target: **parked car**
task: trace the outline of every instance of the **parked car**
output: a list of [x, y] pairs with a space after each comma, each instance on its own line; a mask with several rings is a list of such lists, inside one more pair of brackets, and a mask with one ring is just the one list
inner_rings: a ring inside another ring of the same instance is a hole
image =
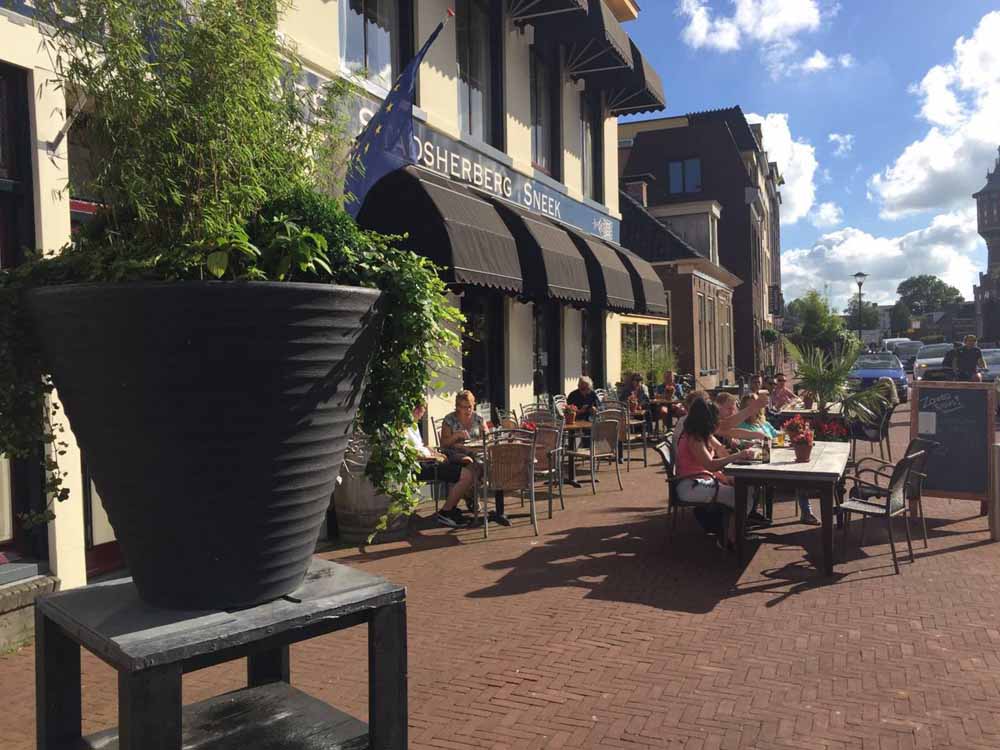
[[917, 354], [924, 344], [919, 341], [909, 341], [907, 342], [899, 342], [895, 347], [895, 353], [902, 363], [907, 372], [912, 373]]
[[914, 380], [921, 380], [925, 378], [932, 379], [939, 379], [944, 370], [942, 363], [945, 354], [954, 348], [952, 343], [924, 345], [917, 353], [913, 370]]
[[993, 382], [995, 391], [997, 392], [997, 413], [1000, 414], [1000, 349], [994, 348], [981, 350], [988, 369], [982, 373], [982, 378], [983, 382]]
[[904, 337], [897, 337], [895, 338], [886, 338], [882, 340], [881, 349], [883, 352], [895, 353], [895, 347], [901, 343], [912, 341], [908, 338]]
[[896, 355], [886, 352], [859, 355], [848, 378], [848, 386], [853, 390], [863, 390], [875, 385], [880, 378], [886, 377], [891, 379], [895, 386], [900, 403], [904, 403], [908, 400], [909, 392], [909, 383], [902, 364]]

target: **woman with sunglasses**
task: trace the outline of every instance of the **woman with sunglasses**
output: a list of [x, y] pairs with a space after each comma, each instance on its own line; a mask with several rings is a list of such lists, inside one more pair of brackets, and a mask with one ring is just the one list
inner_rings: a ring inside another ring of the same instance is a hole
[[774, 411], [779, 411], [789, 404], [797, 400], [797, 397], [793, 391], [787, 387], [787, 379], [784, 373], [780, 373], [776, 376], [773, 389], [771, 391], [769, 402], [769, 408]]

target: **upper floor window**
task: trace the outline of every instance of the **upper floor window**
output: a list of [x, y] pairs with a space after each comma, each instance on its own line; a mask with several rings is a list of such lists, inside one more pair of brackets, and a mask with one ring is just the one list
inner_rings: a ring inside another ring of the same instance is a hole
[[488, 0], [459, 0], [456, 5], [456, 31], [459, 86], [459, 122], [462, 133], [488, 144], [502, 148], [500, 118], [502, 114], [500, 74], [502, 70], [498, 24], [494, 23], [496, 10]]
[[11, 142], [13, 126], [10, 102], [11, 96], [9, 90], [8, 80], [0, 70], [0, 179], [11, 179], [15, 178], [12, 154], [13, 150]]
[[530, 55], [530, 89], [532, 161], [535, 167], [553, 176], [558, 176], [559, 168], [559, 156], [561, 148], [559, 136], [559, 90], [557, 74], [557, 67], [550, 56], [537, 46], [533, 46]]
[[603, 174], [602, 170], [603, 160], [603, 124], [591, 97], [584, 93], [581, 96], [581, 160], [583, 193], [586, 198], [597, 201], [603, 201]]
[[350, 72], [364, 77], [385, 89], [389, 89], [401, 71], [403, 40], [400, 0], [341, 0], [340, 40], [344, 66]]
[[702, 188], [700, 159], [696, 158], [680, 161], [672, 161], [668, 163], [669, 189], [671, 194], [700, 192]]

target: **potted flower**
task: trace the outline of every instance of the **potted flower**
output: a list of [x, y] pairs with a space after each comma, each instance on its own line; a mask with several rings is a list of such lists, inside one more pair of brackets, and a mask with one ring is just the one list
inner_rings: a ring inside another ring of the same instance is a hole
[[568, 403], [564, 408], [563, 413], [566, 424], [575, 424], [578, 411], [577, 406]]
[[814, 439], [813, 429], [808, 420], [799, 415], [784, 423], [783, 427], [795, 452], [797, 462], [804, 463], [810, 460]]
[[77, 438], [141, 596], [155, 605], [188, 608], [249, 606], [290, 593], [304, 578], [355, 423], [372, 441], [368, 477], [391, 500], [390, 514], [407, 513], [419, 499], [415, 452], [404, 439], [414, 407], [458, 340], [453, 328], [462, 318], [447, 302], [435, 266], [394, 246], [392, 238], [361, 230], [334, 199], [321, 193], [348, 144], [334, 113], [340, 103], [333, 87], [320, 96], [296, 86], [295, 51], [282, 46], [274, 5], [215, 0], [170, 4], [87, 0], [74, 4], [72, 19], [60, 0], [39, 0], [36, 8], [52, 54], [54, 79], [70, 97], [84, 96], [90, 145], [101, 155], [89, 191], [104, 204], [99, 216], [56, 255], [41, 256], [0, 276], [0, 453], [27, 458], [44, 443], [49, 497], [64, 499], [57, 462], [63, 448], [47, 427], [45, 415], [60, 403]]

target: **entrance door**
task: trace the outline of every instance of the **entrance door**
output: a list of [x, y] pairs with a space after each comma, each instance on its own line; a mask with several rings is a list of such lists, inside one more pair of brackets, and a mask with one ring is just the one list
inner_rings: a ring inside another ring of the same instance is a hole
[[561, 366], [561, 308], [558, 303], [547, 301], [534, 304], [533, 346], [534, 394], [538, 396], [561, 394], [563, 389]]
[[506, 408], [506, 386], [504, 372], [503, 307], [503, 297], [498, 293], [469, 287], [461, 297], [461, 309], [467, 321], [462, 343], [463, 361], [463, 388], [472, 391], [479, 403], [488, 403], [497, 408]]

